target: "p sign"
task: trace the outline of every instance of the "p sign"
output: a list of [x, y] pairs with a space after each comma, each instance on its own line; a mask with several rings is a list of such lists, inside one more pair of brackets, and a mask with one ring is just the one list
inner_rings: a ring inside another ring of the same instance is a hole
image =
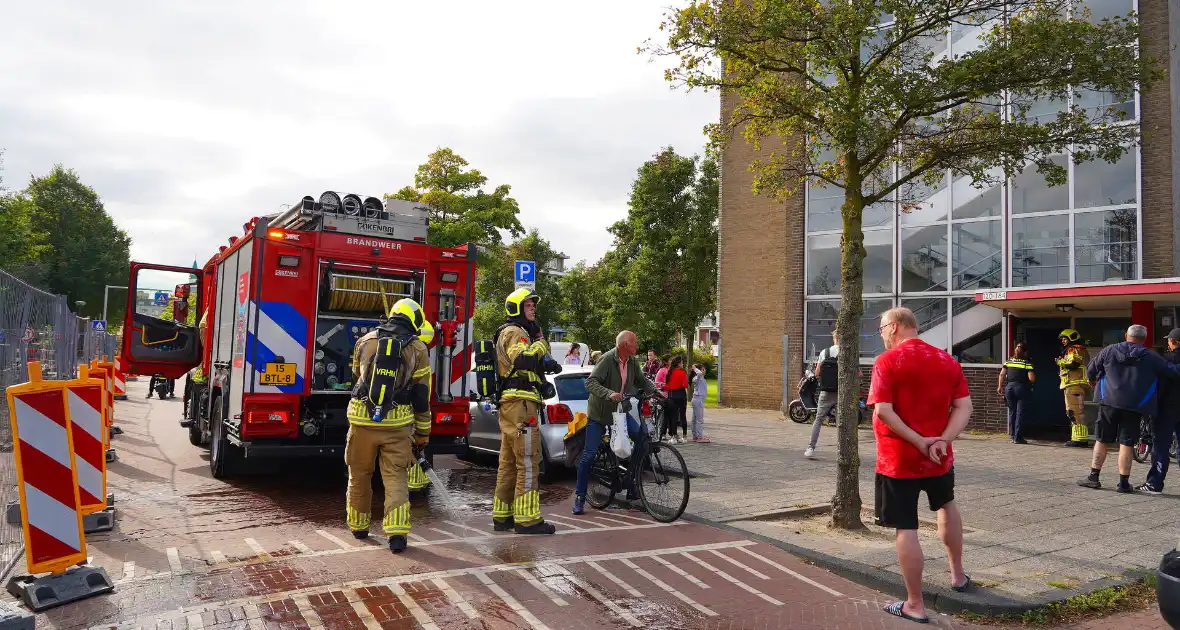
[[518, 261], [515, 261], [515, 282], [519, 284], [531, 284], [535, 282], [536, 270], [536, 264], [532, 261]]

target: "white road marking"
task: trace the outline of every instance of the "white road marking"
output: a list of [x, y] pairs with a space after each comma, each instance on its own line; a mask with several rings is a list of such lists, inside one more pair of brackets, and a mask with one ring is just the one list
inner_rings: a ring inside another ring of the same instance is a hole
[[500, 586], [492, 581], [485, 572], [476, 572], [475, 575], [479, 581], [508, 605], [512, 610], [526, 621], [536, 630], [548, 630], [548, 628], [536, 617]]
[[364, 549], [369, 547], [354, 547], [338, 537], [322, 529], [320, 530], [316, 530], [316, 533], [321, 536], [337, 545], [342, 550]]
[[424, 630], [439, 630], [439, 628], [433, 621], [429, 614], [405, 591], [403, 586], [399, 583], [390, 586], [391, 590], [402, 602]]
[[135, 574], [136, 565], [134, 561], [125, 561], [123, 568], [123, 579], [133, 579]]
[[710, 550], [710, 553], [744, 570], [758, 578], [764, 580], [770, 580], [769, 576], [766, 575], [744, 564], [727, 556], [722, 554], [716, 550]]
[[307, 595], [297, 595], [291, 598], [306, 623], [311, 630], [324, 627], [322, 620], [311, 604]]
[[[522, 562], [470, 567], [413, 574], [391, 576], [371, 581], [361, 580], [338, 584], [307, 587], [263, 595], [248, 596], [185, 607], [169, 611], [162, 611], [120, 623], [118, 627], [133, 627], [150, 625], [162, 620], [184, 619], [188, 615], [281, 601], [299, 596], [320, 594], [330, 590], [356, 589], [366, 587], [371, 588], [403, 583], [452, 578], [479, 574], [508, 571], [536, 566], [536, 563]], [[756, 545], [754, 541], [738, 540], [734, 541], [632, 552], [623, 552], [552, 559], [544, 563], [564, 566], [614, 560], [621, 561], [652, 583], [656, 587], [672, 594], [708, 616], [717, 616], [714, 612], [694, 602], [665, 583], [633, 563], [629, 559], [716, 549], [730, 549]], [[89, 630], [110, 630], [111, 623], [95, 626]], [[167, 576], [169, 572], [159, 574]]]
[[201, 614], [194, 614], [187, 616], [186, 620], [189, 630], [198, 630], [204, 628], [204, 623]]
[[691, 560], [703, 568], [710, 571], [729, 582], [758, 597], [776, 606], [782, 606], [783, 602], [769, 596], [737, 579], [730, 574], [688, 553], [682, 553], [680, 555]]
[[437, 528], [429, 527], [425, 529], [437, 532], [449, 538], [454, 539], [461, 538], [461, 536], [448, 531]]
[[264, 561], [272, 559], [272, 557], [254, 538], [244, 538], [245, 542], [258, 557]]
[[183, 573], [183, 570], [177, 549], [169, 546], [166, 550], [167, 559], [172, 573], [177, 574]]
[[611, 518], [625, 519], [631, 521], [641, 524], [651, 524], [653, 521], [640, 517], [633, 516], [618, 510], [614, 511], [608, 512], [611, 516]]
[[616, 519], [598, 515], [592, 517], [600, 521], [604, 521], [612, 524], [625, 526], [633, 524], [626, 521]]
[[683, 577], [692, 583], [703, 589], [709, 589], [711, 587], [678, 566], [658, 556], [652, 556], [652, 559], [672, 571]]
[[466, 614], [469, 619], [475, 619], [479, 618], [479, 614], [462, 595], [441, 578], [434, 578], [432, 581], [447, 597], [450, 601]]
[[640, 598], [642, 594], [611, 572], [596, 562], [591, 561], [586, 564], [593, 568], [620, 587], [633, 597]]
[[586, 515], [578, 517], [570, 517], [564, 516], [560, 517], [562, 520], [571, 521], [584, 529], [593, 528], [600, 528], [609, 527], [609, 526], [594, 520], [592, 516]]
[[584, 531], [587, 529], [582, 527], [572, 518], [560, 517], [554, 517], [550, 515], [545, 515], [545, 520], [553, 522], [564, 527], [569, 528], [574, 531]]
[[445, 520], [444, 519], [443, 523], [447, 524], [466, 530], [473, 532], [479, 535], [483, 535], [487, 533], [486, 530], [482, 530], [472, 527], [466, 525], [455, 521]]
[[302, 554], [311, 554], [315, 553], [313, 549], [309, 546], [302, 542], [298, 540], [292, 540], [287, 542], [290, 545]]
[[622, 618], [634, 627], [644, 627], [644, 624], [628, 612], [620, 607], [613, 601], [607, 598], [593, 586], [589, 583], [579, 578], [563, 567], [556, 566], [557, 571], [567, 580], [581, 588], [594, 599]]
[[741, 547], [736, 547], [736, 549], [762, 561], [784, 572], [793, 577], [818, 588], [836, 597], [843, 597], [842, 593], [808, 578], [792, 570], [757, 553]]
[[406, 534], [410, 540], [421, 543], [428, 542], [427, 539], [417, 534], [411, 533]]
[[361, 599], [359, 593], [354, 589], [348, 589], [344, 591], [346, 600], [351, 604], [353, 609], [367, 630], [382, 630], [382, 627], [373, 614]]
[[[387, 550], [385, 546], [376, 542], [364, 545], [351, 545], [323, 530], [317, 530], [317, 533], [338, 545], [343, 545], [333, 549], [315, 551], [310, 557], [319, 557], [379, 550]], [[680, 521], [671, 523], [645, 522], [640, 524], [609, 528], [565, 529], [558, 529], [556, 535], [569, 535], [637, 530], [681, 526], [687, 526], [688, 522]], [[495, 540], [503, 540], [501, 535], [487, 534], [483, 536], [438, 540], [422, 540], [418, 546], [427, 546], [461, 544], [480, 544]], [[170, 577], [171, 573], [166, 571], [159, 573], [142, 575], [130, 580], [121, 579], [116, 581], [116, 585]], [[222, 562], [226, 562], [231, 566], [245, 566], [262, 562], [254, 557], [230, 563], [223, 558]]]
[[227, 563], [228, 561], [225, 555], [221, 551], [213, 550], [209, 552], [211, 560], [216, 564], [220, 564]]
[[690, 606], [709, 617], [714, 617], [719, 614], [711, 610], [696, 602], [679, 591], [674, 589], [664, 582], [640, 567], [628, 559], [620, 559], [624, 564], [649, 581], [658, 589], [671, 594]]
[[533, 575], [528, 571], [524, 569], [519, 569], [514, 572], [521, 577], [545, 595], [558, 606], [563, 607], [569, 604], [555, 593], [546, 585], [541, 582]]

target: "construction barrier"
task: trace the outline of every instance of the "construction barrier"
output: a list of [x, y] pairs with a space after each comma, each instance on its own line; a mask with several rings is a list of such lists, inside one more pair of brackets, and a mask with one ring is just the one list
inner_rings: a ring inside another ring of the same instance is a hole
[[[116, 461], [117, 457], [116, 452], [111, 446], [111, 437], [114, 432], [113, 421], [113, 398], [106, 394], [106, 380], [107, 374], [105, 370], [93, 366], [79, 365], [79, 378], [87, 378], [97, 380], [101, 385], [101, 416], [105, 429], [102, 434], [104, 440], [105, 462], [110, 463]], [[85, 376], [82, 375], [85, 368]]]
[[116, 355], [114, 362], [114, 371], [113, 390], [115, 400], [127, 400], [126, 389], [126, 382], [125, 363], [120, 354]]
[[[26, 605], [35, 612], [115, 589], [104, 569], [86, 566], [87, 554], [77, 470], [74, 436], [70, 415], [67, 381], [43, 381], [41, 363], [28, 362], [29, 382], [5, 389], [13, 437], [22, 527], [25, 545], [28, 575], [10, 580], [8, 592], [23, 599]], [[50, 575], [34, 577], [42, 572]]]
[[71, 423], [84, 533], [107, 531], [113, 529], [113, 498], [107, 491], [107, 454], [109, 446], [109, 431], [105, 421], [106, 411], [103, 380], [92, 377], [87, 365], [80, 365], [77, 380], [67, 381], [68, 404]]
[[108, 360], [108, 356], [104, 354], [100, 360], [93, 360], [89, 363], [91, 368], [101, 370], [104, 374], [104, 378], [107, 395], [107, 408], [109, 411], [107, 417], [107, 421], [111, 434], [117, 435], [122, 433], [121, 429], [115, 426], [115, 420], [114, 407], [115, 395], [114, 382], [115, 372], [114, 363]]

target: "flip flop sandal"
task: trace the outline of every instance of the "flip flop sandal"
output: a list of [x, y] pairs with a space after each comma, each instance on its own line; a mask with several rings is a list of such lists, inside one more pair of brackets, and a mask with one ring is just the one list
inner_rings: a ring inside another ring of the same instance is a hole
[[896, 616], [911, 621], [922, 624], [928, 624], [930, 621], [928, 617], [917, 617], [904, 612], [904, 602], [899, 601], [888, 605], [883, 608], [883, 611], [891, 615]]
[[965, 576], [966, 579], [963, 584], [957, 586], [952, 584], [951, 588], [953, 591], [962, 593], [966, 591], [974, 585], [970, 576]]

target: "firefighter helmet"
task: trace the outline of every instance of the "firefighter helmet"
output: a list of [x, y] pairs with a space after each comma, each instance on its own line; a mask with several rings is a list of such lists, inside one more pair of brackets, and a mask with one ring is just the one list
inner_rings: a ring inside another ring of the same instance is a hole
[[505, 303], [505, 308], [506, 314], [510, 317], [519, 317], [523, 315], [523, 305], [526, 300], [533, 300], [535, 304], [540, 302], [540, 298], [533, 290], [526, 287], [523, 287], [516, 290], [507, 297]]
[[401, 316], [406, 318], [415, 330], [421, 329], [425, 319], [423, 312], [418, 303], [411, 299], [404, 298], [397, 301], [390, 310], [389, 315], [390, 318]]
[[1059, 335], [1059, 338], [1064, 338], [1071, 342], [1078, 342], [1081, 338], [1080, 333], [1073, 329], [1063, 329]]
[[435, 335], [435, 331], [434, 328], [429, 321], [424, 321], [419, 331], [418, 339], [428, 346], [432, 343]]

